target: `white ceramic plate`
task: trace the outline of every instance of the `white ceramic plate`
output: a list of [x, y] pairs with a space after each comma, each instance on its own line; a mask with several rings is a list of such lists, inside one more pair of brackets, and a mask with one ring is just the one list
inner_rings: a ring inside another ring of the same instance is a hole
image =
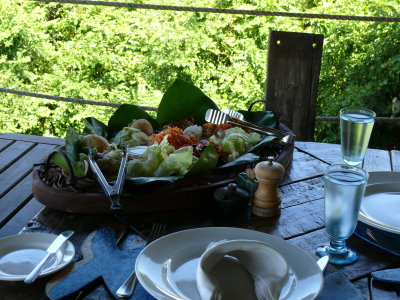
[[168, 235], [157, 240], [144, 248], [137, 258], [135, 267], [138, 279], [145, 289], [156, 298], [161, 300], [180, 299], [196, 300], [201, 298], [197, 290], [196, 277], [196, 269], [200, 257], [210, 243], [225, 239], [229, 240], [242, 239], [261, 241], [268, 243], [276, 248], [284, 257], [287, 261], [290, 269], [290, 278], [282, 290], [281, 299], [314, 299], [321, 291], [323, 284], [323, 276], [320, 269], [313, 258], [303, 250], [278, 237], [251, 230], [226, 227], [209, 227], [182, 231]]
[[389, 232], [400, 234], [400, 172], [370, 172], [368, 183], [360, 209], [359, 220], [360, 221], [370, 226]]
[[[46, 250], [57, 236], [56, 235], [40, 233], [27, 233], [0, 238], [0, 280], [15, 281], [24, 280], [27, 276], [41, 260], [46, 254]], [[70, 241], [67, 241], [56, 253], [53, 257], [47, 264], [39, 276], [40, 277], [54, 273], [64, 267], [71, 262], [75, 254], [75, 249], [73, 245]]]

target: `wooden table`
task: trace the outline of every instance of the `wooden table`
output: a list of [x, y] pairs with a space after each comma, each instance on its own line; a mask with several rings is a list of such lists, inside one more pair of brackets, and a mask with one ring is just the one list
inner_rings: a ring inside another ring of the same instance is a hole
[[[244, 214], [233, 218], [221, 216], [207, 210], [189, 211], [175, 213], [129, 216], [127, 220], [146, 233], [154, 222], [166, 223], [168, 233], [190, 228], [212, 226], [228, 226], [252, 229], [278, 236], [312, 253], [318, 245], [329, 242], [324, 229], [323, 208], [323, 186], [321, 174], [328, 164], [341, 163], [340, 145], [305, 142], [296, 142], [293, 160], [280, 187], [282, 198], [282, 212], [279, 218], [263, 218]], [[44, 208], [31, 220], [34, 213], [41, 209], [41, 205], [33, 198], [30, 184], [32, 165], [40, 162], [53, 150], [63, 144], [63, 140], [59, 139], [13, 134], [0, 134], [0, 236], [15, 234], [22, 228], [22, 232], [45, 232], [57, 234], [68, 228], [75, 231], [72, 241], [78, 251], [75, 259], [79, 259], [79, 247], [90, 232], [106, 226], [114, 228], [120, 237], [126, 230], [126, 226], [117, 221], [113, 216], [72, 214]], [[359, 253], [359, 260], [354, 264], [339, 268], [363, 294], [368, 299], [398, 299], [395, 291], [378, 288], [369, 289], [369, 276], [372, 271], [388, 268], [400, 267], [400, 257], [389, 254], [363, 241], [353, 235], [348, 241], [349, 246]], [[27, 285], [20, 282], [0, 282], [0, 299], [46, 299], [44, 292], [47, 277], [38, 279], [33, 285]], [[369, 171], [400, 171], [400, 151], [369, 150], [366, 155], [363, 167]], [[82, 292], [78, 298], [91, 299], [113, 299], [99, 282]], [[120, 242], [121, 247], [131, 247], [133, 243], [144, 243], [141, 239], [129, 232]]]

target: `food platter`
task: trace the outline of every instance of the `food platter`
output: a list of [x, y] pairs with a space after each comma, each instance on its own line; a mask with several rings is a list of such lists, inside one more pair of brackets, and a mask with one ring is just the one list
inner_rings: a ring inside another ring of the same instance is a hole
[[[106, 124], [92, 117], [84, 119], [84, 128], [81, 133], [72, 128], [68, 128], [63, 149], [53, 152], [40, 167], [33, 169], [33, 194], [37, 200], [48, 207], [59, 210], [77, 213], [110, 213], [110, 202], [95, 179], [103, 178], [102, 183], [115, 181], [122, 174], [126, 174], [124, 189], [119, 200], [122, 207], [122, 213], [142, 213], [203, 207], [210, 209], [213, 204], [213, 194], [216, 189], [235, 181], [238, 175], [261, 160], [265, 160], [270, 156], [287, 168], [292, 160], [294, 147], [294, 134], [284, 124], [280, 124], [274, 112], [268, 111], [251, 111], [251, 105], [249, 110], [230, 111], [240, 115], [242, 120], [221, 112], [216, 104], [194, 85], [178, 80], [165, 92], [154, 117], [136, 105], [123, 104], [113, 113]], [[133, 150], [138, 147], [144, 147], [144, 152], [134, 155]]]
[[[213, 195], [214, 191], [218, 188], [235, 181], [238, 174], [244, 171], [248, 165], [243, 165], [230, 168], [218, 169], [192, 177], [185, 177], [173, 183], [161, 182], [150, 183], [132, 188], [127, 192], [123, 194], [121, 199], [122, 213], [130, 214], [133, 213], [148, 213], [158, 211], [172, 211], [182, 209], [188, 209], [215, 205]], [[37, 166], [33, 171], [32, 189], [34, 197], [40, 202], [46, 206], [57, 210], [76, 213], [84, 213], [99, 214], [110, 213], [110, 203], [98, 184], [88, 184], [89, 188], [87, 192], [77, 192], [67, 188], [62, 189], [50, 186], [43, 182], [39, 173], [39, 169]], [[274, 160], [282, 164], [286, 170], [292, 161], [293, 157], [294, 145], [287, 144], [277, 156]], [[280, 124], [280, 129], [291, 132], [284, 124]]]

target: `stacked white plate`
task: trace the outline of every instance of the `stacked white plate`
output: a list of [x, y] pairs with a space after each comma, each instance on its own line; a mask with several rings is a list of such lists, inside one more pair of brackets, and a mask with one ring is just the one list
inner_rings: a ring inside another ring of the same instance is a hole
[[303, 250], [278, 237], [255, 231], [237, 228], [223, 227], [210, 227], [187, 230], [165, 236], [152, 243], [142, 250], [137, 259], [135, 267], [139, 281], [150, 294], [158, 299], [201, 299], [197, 286], [196, 274], [200, 257], [207, 249], [211, 243], [223, 240], [249, 240], [262, 242], [270, 245], [280, 253], [288, 265], [288, 275], [280, 295], [279, 299], [315, 299], [323, 287], [323, 276], [321, 271], [312, 256]]
[[364, 223], [372, 227], [385, 231], [397, 234], [400, 234], [400, 172], [370, 172], [367, 186], [361, 206], [359, 217], [359, 221]]

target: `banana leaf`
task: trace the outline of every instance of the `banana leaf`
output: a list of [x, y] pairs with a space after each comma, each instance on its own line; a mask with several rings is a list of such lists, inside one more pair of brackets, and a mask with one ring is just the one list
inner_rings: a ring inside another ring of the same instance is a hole
[[161, 126], [164, 124], [191, 116], [194, 118], [196, 124], [201, 125], [205, 123], [205, 114], [207, 110], [211, 108], [214, 109], [219, 110], [218, 106], [197, 87], [178, 78], [169, 89], [164, 94], [157, 110], [157, 120]]
[[256, 162], [260, 159], [260, 156], [257, 155], [253, 153], [245, 153], [236, 159], [221, 166], [218, 168], [224, 168], [236, 166], [246, 164], [250, 164]]

